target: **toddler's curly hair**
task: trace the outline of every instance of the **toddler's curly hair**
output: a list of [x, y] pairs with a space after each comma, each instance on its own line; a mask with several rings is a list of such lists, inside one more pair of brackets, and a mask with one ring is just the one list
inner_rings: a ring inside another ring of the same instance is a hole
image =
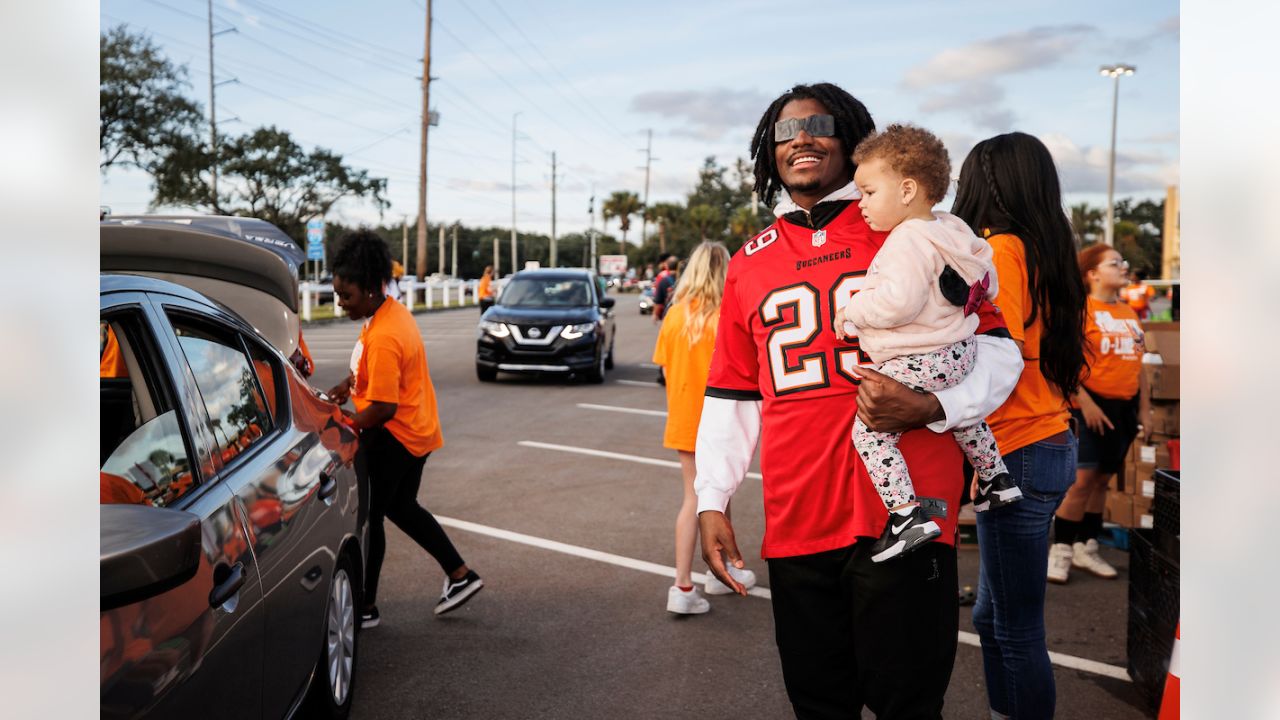
[[938, 137], [924, 129], [913, 125], [896, 123], [890, 125], [882, 132], [872, 134], [858, 144], [852, 156], [853, 163], [859, 166], [872, 159], [881, 159], [891, 168], [904, 177], [916, 180], [922, 192], [933, 205], [945, 198], [951, 177], [951, 165], [946, 147]]

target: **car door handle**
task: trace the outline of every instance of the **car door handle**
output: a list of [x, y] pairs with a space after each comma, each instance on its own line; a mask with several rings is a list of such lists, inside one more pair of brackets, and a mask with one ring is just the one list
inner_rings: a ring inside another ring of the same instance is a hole
[[318, 493], [320, 499], [327, 500], [331, 498], [335, 495], [338, 488], [338, 484], [337, 480], [333, 475], [326, 471], [322, 471], [319, 476], [321, 483]]
[[237, 562], [231, 568], [227, 578], [213, 588], [209, 596], [210, 607], [220, 607], [226, 603], [241, 589], [245, 582], [245, 569], [243, 563]]

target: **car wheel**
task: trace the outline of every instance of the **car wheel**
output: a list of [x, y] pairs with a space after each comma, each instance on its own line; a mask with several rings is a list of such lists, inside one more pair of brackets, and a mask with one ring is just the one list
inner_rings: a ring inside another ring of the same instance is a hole
[[477, 378], [482, 382], [492, 382], [496, 380], [497, 372], [495, 368], [488, 367], [483, 365], [477, 364], [476, 369]]
[[610, 370], [614, 368], [614, 345], [616, 341], [611, 341], [609, 351], [605, 361], [604, 368]]
[[311, 711], [307, 716], [341, 720], [347, 717], [351, 709], [356, 666], [358, 635], [358, 610], [356, 604], [358, 593], [350, 559], [345, 554], [340, 557], [331, 582], [325, 618], [325, 633], [316, 666], [308, 699]]
[[597, 356], [596, 361], [592, 369], [588, 371], [586, 378], [589, 383], [594, 384], [600, 384], [604, 382], [607, 359], [608, 358], [602, 347]]

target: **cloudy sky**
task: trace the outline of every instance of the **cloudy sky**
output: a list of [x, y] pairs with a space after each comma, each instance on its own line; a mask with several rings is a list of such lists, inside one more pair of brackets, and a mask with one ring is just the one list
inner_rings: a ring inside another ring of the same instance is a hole
[[[820, 0], [794, 5], [758, 1], [611, 3], [570, 0], [518, 3], [508, 0], [434, 0], [431, 103], [441, 119], [430, 135], [428, 214], [431, 220], [509, 227], [512, 209], [512, 121], [518, 112], [515, 154], [517, 225], [521, 231], [551, 231], [551, 152], [558, 160], [557, 227], [560, 234], [586, 228], [588, 198], [626, 189], [643, 195], [646, 132], [652, 130], [651, 201], [682, 200], [708, 154], [725, 164], [747, 157], [751, 132], [770, 99], [797, 82], [831, 81], [843, 86], [867, 105], [878, 125], [909, 120], [944, 137], [956, 168], [975, 141], [1015, 129], [1040, 136], [1057, 160], [1068, 202], [1105, 203], [1113, 82], [1098, 75], [1099, 65], [1122, 62], [1137, 66], [1137, 73], [1120, 81], [1117, 197], [1160, 198], [1178, 179], [1179, 15], [1175, 0], [1129, 2], [969, 1], [835, 2]], [[236, 29], [216, 37], [215, 71], [218, 87], [219, 133], [232, 134], [269, 124], [288, 130], [307, 147], [322, 146], [389, 181], [387, 224], [417, 213], [418, 124], [425, 7], [421, 0], [372, 0], [362, 3], [243, 0], [213, 0], [214, 30]], [[171, 60], [188, 67], [191, 96], [207, 108], [209, 94], [207, 4], [205, 0], [101, 0], [101, 27], [123, 24], [152, 36]], [[102, 178], [101, 201], [117, 213], [145, 212], [151, 195], [147, 176], [113, 170]], [[378, 222], [378, 213], [365, 203], [340, 204], [331, 217], [344, 222]]]

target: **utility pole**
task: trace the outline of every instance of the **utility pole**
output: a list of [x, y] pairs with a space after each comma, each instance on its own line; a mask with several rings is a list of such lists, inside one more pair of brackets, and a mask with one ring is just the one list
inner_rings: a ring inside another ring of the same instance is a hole
[[452, 229], [452, 250], [451, 275], [454, 279], [458, 277], [458, 256], [457, 252], [458, 246], [458, 226], [456, 222]]
[[516, 202], [516, 150], [517, 134], [516, 125], [519, 112], [515, 112], [513, 116], [512, 123], [512, 180], [511, 184], [512, 192], [512, 220], [510, 246], [512, 273], [518, 271], [517, 260]]
[[642, 247], [647, 238], [647, 225], [649, 201], [650, 172], [650, 168], [652, 161], [652, 129], [647, 129], [647, 143], [646, 147], [640, 151], [646, 154], [644, 195], [643, 199], [642, 216], [642, 230], [640, 244]]
[[501, 278], [500, 269], [500, 265], [499, 238], [495, 236], [493, 239], [493, 259], [492, 263], [493, 267], [493, 279]]
[[552, 150], [551, 157], [551, 227], [550, 252], [550, 265], [552, 268], [557, 267], [557, 245], [556, 222], [556, 185], [557, 181], [556, 170], [556, 154]]
[[595, 186], [593, 182], [589, 204], [589, 229], [588, 233], [590, 248], [590, 267], [594, 270], [598, 270], [596, 237], [594, 225], [595, 219], [594, 200], [595, 202]]
[[445, 265], [445, 229], [442, 223], [439, 227], [438, 240], [439, 249], [438, 258], [438, 273], [442, 276], [444, 275]]
[[429, 103], [430, 63], [431, 16], [432, 0], [425, 0], [425, 9], [424, 56], [423, 60], [420, 159], [419, 200], [416, 260], [416, 274], [420, 280], [426, 275], [427, 247], [427, 178], [428, 132], [430, 118]]
[[408, 273], [408, 238], [407, 215], [403, 216], [402, 229], [402, 265], [405, 273]]

